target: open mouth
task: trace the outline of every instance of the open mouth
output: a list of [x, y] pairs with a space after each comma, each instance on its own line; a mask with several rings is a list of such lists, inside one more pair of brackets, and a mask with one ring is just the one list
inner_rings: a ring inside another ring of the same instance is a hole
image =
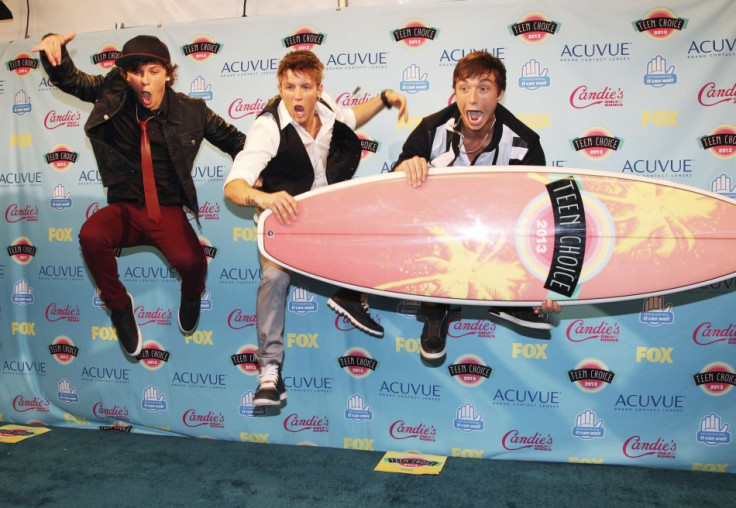
[[466, 111], [466, 116], [470, 122], [476, 123], [480, 121], [483, 117], [483, 113], [479, 111]]
[[153, 101], [152, 94], [149, 92], [142, 92], [140, 95], [140, 99], [142, 104], [147, 107], [150, 107]]

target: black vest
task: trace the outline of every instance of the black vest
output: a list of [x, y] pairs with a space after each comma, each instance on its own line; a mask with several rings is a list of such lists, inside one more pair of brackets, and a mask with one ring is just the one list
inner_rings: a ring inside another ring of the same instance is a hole
[[[310, 190], [314, 180], [314, 171], [305, 147], [295, 128], [291, 123], [281, 130], [277, 108], [282, 98], [277, 96], [271, 99], [259, 116], [265, 112], [271, 113], [280, 130], [280, 140], [277, 152], [261, 173], [263, 184], [262, 189], [266, 192], [286, 191], [293, 196]], [[334, 126], [326, 164], [326, 175], [328, 183], [332, 184], [352, 178], [359, 164], [362, 150], [359, 138], [347, 125], [336, 120]], [[328, 108], [327, 104], [321, 101]]]

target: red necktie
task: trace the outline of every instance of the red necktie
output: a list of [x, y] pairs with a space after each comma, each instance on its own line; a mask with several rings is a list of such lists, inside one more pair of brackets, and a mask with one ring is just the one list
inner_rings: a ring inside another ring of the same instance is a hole
[[139, 121], [141, 132], [141, 157], [143, 181], [144, 192], [148, 216], [153, 222], [157, 223], [161, 220], [161, 216], [158, 199], [153, 167], [148, 132], [148, 122], [152, 117], [144, 121]]

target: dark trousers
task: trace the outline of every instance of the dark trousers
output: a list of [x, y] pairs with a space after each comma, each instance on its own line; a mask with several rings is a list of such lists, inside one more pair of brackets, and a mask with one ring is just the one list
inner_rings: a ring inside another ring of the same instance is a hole
[[199, 298], [205, 287], [207, 264], [202, 246], [182, 207], [178, 206], [161, 206], [162, 220], [157, 224], [150, 220], [145, 209], [138, 210], [131, 203], [119, 202], [104, 207], [92, 215], [82, 226], [79, 237], [83, 257], [107, 307], [113, 310], [123, 310], [127, 304], [126, 296], [127, 292], [119, 277], [117, 261], [113, 249], [136, 246], [147, 245], [157, 248], [181, 277], [181, 294], [187, 298]]

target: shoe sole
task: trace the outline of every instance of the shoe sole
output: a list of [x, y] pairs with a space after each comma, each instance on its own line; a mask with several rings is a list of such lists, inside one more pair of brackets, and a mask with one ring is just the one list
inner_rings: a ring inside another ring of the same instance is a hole
[[254, 400], [253, 402], [253, 406], [256, 407], [271, 407], [280, 406], [282, 405], [282, 401], [270, 401], [272, 400], [264, 401], [263, 400], [259, 401]]
[[381, 338], [384, 336], [384, 332], [380, 332], [373, 330], [358, 322], [353, 318], [351, 314], [346, 311], [331, 298], [327, 302], [328, 307], [337, 313], [347, 318], [355, 327], [368, 334], [377, 337]]
[[286, 394], [285, 392], [280, 396], [280, 400], [275, 401], [268, 399], [253, 399], [253, 407], [266, 407], [281, 406], [286, 399]]
[[446, 354], [446, 348], [441, 351], [442, 352], [435, 353], [431, 353], [427, 352], [423, 349], [422, 349], [420, 345], [420, 353], [423, 358], [427, 360], [435, 360], [444, 357]]
[[540, 330], [551, 330], [553, 326], [549, 323], [534, 323], [527, 321], [521, 320], [511, 315], [504, 312], [489, 312], [490, 315], [503, 319], [516, 324], [523, 327], [528, 328]]

